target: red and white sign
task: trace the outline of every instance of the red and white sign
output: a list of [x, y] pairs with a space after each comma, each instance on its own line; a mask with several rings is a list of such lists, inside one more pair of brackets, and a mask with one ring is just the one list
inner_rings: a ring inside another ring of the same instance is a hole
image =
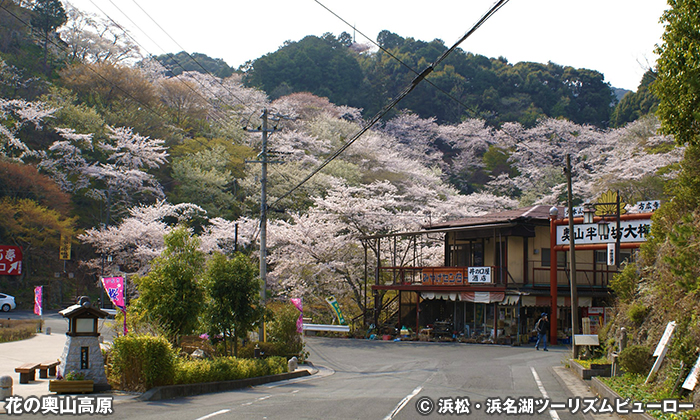
[[21, 247], [0, 245], [0, 275], [22, 275], [22, 251]]

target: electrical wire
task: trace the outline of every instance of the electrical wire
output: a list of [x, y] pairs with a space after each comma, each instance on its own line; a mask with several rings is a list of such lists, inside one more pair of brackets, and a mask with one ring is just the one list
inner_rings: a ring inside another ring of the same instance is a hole
[[[383, 47], [352, 25], [318, 0], [313, 0], [318, 4], [334, 16], [354, 30], [366, 39], [404, 67], [416, 75], [420, 75], [417, 71], [403, 61], [387, 49]], [[448, 92], [436, 85], [428, 79], [424, 80], [436, 89], [441, 92], [467, 110], [471, 110], [468, 106]]]
[[[167, 118], [156, 111], [150, 106], [144, 103], [133, 97], [130, 93], [120, 86], [113, 82], [109, 80], [90, 66], [85, 66], [87, 69], [96, 75], [104, 81], [123, 93], [126, 96], [133, 101], [149, 111], [154, 115], [160, 118], [165, 121], [169, 121]], [[30, 24], [9, 10], [0, 3], [0, 7], [16, 19], [27, 27], [31, 28]], [[52, 40], [48, 40], [52, 45], [60, 49], [64, 47]]]
[[[95, 7], [127, 36], [142, 49], [152, 56], [154, 55], [138, 41], [106, 12], [96, 4], [93, 0], [89, 0], [93, 5]], [[164, 51], [165, 50], [142, 29], [122, 10], [111, 0], [110, 3], [121, 13], [140, 31], [157, 47]], [[226, 125], [226, 122], [230, 122], [230, 117], [227, 115], [222, 113], [214, 107], [212, 106], [213, 115], [212, 116], [214, 120], [224, 126]], [[188, 89], [208, 103], [209, 100], [182, 79], [176, 79]], [[223, 99], [219, 97], [198, 79], [194, 79], [203, 89], [222, 102], [227, 103]], [[176, 60], [172, 54], [168, 53], [166, 54], [181, 68], [185, 70], [183, 66]], [[219, 81], [216, 77], [212, 76], [215, 80]]]
[[[84, 67], [108, 84], [120, 91], [127, 97], [134, 102], [150, 112], [155, 116], [163, 121], [168, 122], [169, 118], [155, 110], [149, 105], [135, 98], [126, 90], [114, 82], [106, 78], [106, 77], [89, 65], [85, 65]], [[3, 3], [0, 3], [0, 8], [4, 10], [21, 23], [30, 28], [32, 26], [20, 17], [15, 14], [4, 6]], [[49, 42], [55, 47], [59, 49], [64, 48], [49, 38]], [[208, 148], [209, 146], [197, 138], [192, 139], [204, 147]], [[118, 25], [114, 20], [113, 22]]]
[[[185, 50], [185, 48], [180, 45], [161, 25], [151, 17], [152, 16], [135, 1], [137, 0], [131, 0], [151, 21], [181, 49], [181, 51], [185, 52], [188, 56], [194, 62], [205, 72], [211, 76], [213, 76], [204, 66]], [[223, 88], [228, 91], [229, 94], [240, 102], [247, 110], [251, 107], [231, 91], [222, 83], [220, 83]]]
[[340, 155], [356, 141], [361, 136], [373, 126], [404, 98], [414, 90], [416, 86], [430, 74], [437, 65], [438, 65], [462, 43], [487, 21], [490, 17], [503, 7], [510, 0], [498, 0], [470, 29], [432, 64], [427, 67], [418, 75], [413, 80], [396, 99], [387, 105], [379, 112], [367, 123], [349, 140], [339, 149], [322, 163], [298, 184], [286, 193], [276, 199], [269, 207], [273, 207], [282, 200], [290, 195], [313, 177]]

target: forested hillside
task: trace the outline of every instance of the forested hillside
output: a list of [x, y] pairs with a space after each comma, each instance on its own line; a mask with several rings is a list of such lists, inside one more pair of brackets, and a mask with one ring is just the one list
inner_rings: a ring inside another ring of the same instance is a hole
[[[483, 119], [491, 126], [497, 127], [506, 122], [518, 122], [527, 127], [533, 127], [540, 118], [564, 118], [579, 124], [593, 125], [602, 128], [622, 125], [648, 113], [653, 104], [641, 103], [625, 100], [625, 110], [617, 111], [613, 88], [604, 81], [602, 74], [594, 70], [582, 69], [551, 63], [544, 64], [527, 62], [511, 64], [504, 57], [489, 58], [457, 49], [407, 98], [399, 104], [399, 108], [408, 110], [423, 118], [435, 118], [438, 123], [457, 123], [469, 118]], [[422, 71], [448, 49], [441, 39], [428, 42], [403, 37], [383, 30], [378, 36], [376, 49], [354, 43], [346, 32], [337, 37], [328, 33], [321, 38], [309, 36], [297, 42], [288, 42], [277, 51], [254, 60], [245, 71], [245, 84], [263, 89], [273, 99], [290, 93], [307, 91], [319, 96], [328, 97], [333, 103], [361, 108], [365, 117], [371, 117], [385, 106], [388, 100], [395, 97]], [[636, 111], [636, 118], [629, 118]]]
[[[357, 139], [368, 119], [404, 88], [408, 81], [446, 49], [442, 41], [422, 42], [383, 31], [377, 42], [385, 49], [376, 52], [352, 43], [347, 36], [307, 37], [251, 62], [250, 66], [234, 73], [221, 61], [183, 52], [156, 59], [143, 56], [119, 27], [74, 9], [62, 10], [57, 0], [37, 0], [33, 2], [4, 2], [0, 15], [0, 244], [21, 245], [25, 251], [24, 275], [0, 277], [0, 289], [15, 292], [26, 305], [33, 285], [45, 285], [48, 305], [59, 306], [79, 294], [97, 293], [97, 275], [144, 274], [164, 247], [163, 236], [181, 224], [198, 237], [205, 253], [243, 251], [255, 257], [260, 235], [261, 158], [272, 160], [267, 178], [269, 268], [268, 285], [271, 297], [303, 296], [311, 306], [325, 304], [324, 295], [335, 294], [352, 317], [363, 311], [364, 252], [359, 236], [414, 230], [427, 223], [532, 204], [560, 204], [566, 187], [562, 167], [567, 154], [574, 162], [574, 193], [578, 202], [595, 197], [602, 191], [618, 188], [628, 201], [683, 197], [680, 207], [670, 207], [659, 244], [672, 248], [694, 240], [697, 181], [692, 157], [683, 161], [689, 141], [669, 128], [661, 135], [654, 94], [672, 98], [674, 87], [657, 88], [653, 71], [614, 108], [612, 90], [596, 71], [555, 64], [517, 63], [457, 51], [388, 116]], [[439, 264], [444, 248], [439, 238], [418, 250], [425, 265]], [[262, 110], [269, 111], [269, 153], [262, 157]], [[71, 260], [57, 259], [60, 236], [72, 238]], [[694, 255], [681, 254], [683, 275], [693, 279]], [[54, 24], [49, 27], [30, 24], [51, 9]], [[675, 221], [683, 220], [688, 229], [672, 233]], [[668, 105], [659, 109], [663, 116], [672, 114]]]

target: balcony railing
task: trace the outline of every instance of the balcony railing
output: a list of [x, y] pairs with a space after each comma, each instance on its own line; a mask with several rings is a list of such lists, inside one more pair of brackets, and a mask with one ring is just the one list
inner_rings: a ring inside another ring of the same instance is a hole
[[[410, 285], [414, 286], [423, 285], [479, 285], [480, 282], [469, 282], [469, 269], [475, 267], [435, 267], [405, 266], [403, 267], [380, 267], [379, 278], [380, 285]], [[490, 281], [481, 283], [487, 285], [520, 287], [524, 286], [549, 287], [550, 283], [550, 268], [541, 266], [540, 261], [528, 261], [528, 280], [523, 279], [522, 269], [519, 273], [510, 272], [506, 267], [491, 266]], [[604, 264], [592, 263], [577, 263], [577, 287], [596, 289], [608, 287], [611, 279], [619, 271]], [[559, 266], [557, 270], [557, 285], [566, 288], [569, 284], [569, 267]]]
[[508, 273], [503, 267], [421, 267], [405, 266], [403, 267], [380, 267], [380, 284], [385, 285], [430, 285], [439, 286], [468, 285], [491, 285], [504, 286], [508, 281]]
[[[577, 263], [576, 274], [576, 283], [578, 287], [603, 288], [607, 288], [613, 276], [619, 272], [616, 268], [608, 268], [607, 264], [593, 263]], [[540, 261], [528, 261], [529, 276], [528, 283], [535, 285], [549, 286], [550, 282], [550, 267], [545, 267], [541, 266]], [[557, 266], [557, 285], [567, 287], [570, 283], [570, 271], [568, 266]]]

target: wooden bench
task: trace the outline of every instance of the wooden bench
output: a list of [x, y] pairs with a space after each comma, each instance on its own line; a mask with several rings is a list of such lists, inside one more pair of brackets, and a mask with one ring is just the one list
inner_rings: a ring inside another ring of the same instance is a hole
[[40, 369], [39, 378], [45, 379], [49, 377], [55, 377], [57, 372], [57, 366], [61, 363], [57, 360], [51, 361], [50, 359], [49, 361], [45, 361], [41, 363], [39, 369]]
[[27, 384], [31, 381], [35, 381], [35, 370], [40, 367], [40, 363], [25, 363], [15, 369], [15, 372], [20, 373], [20, 377], [19, 384]]

